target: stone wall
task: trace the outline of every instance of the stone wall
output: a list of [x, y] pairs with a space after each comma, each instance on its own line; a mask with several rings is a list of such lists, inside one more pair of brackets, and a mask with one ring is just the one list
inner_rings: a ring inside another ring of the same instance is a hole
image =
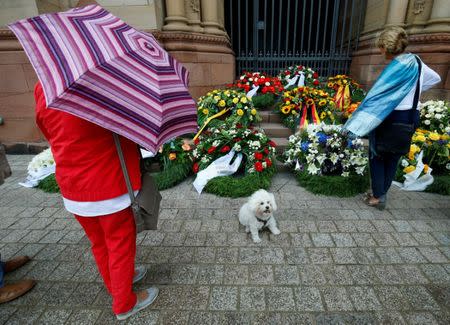
[[392, 0], [388, 1], [378, 0], [368, 0], [364, 29], [360, 39], [358, 51], [354, 52], [350, 71], [351, 75], [367, 89], [372, 85], [386, 65], [384, 57], [380, 55], [379, 51], [375, 44], [376, 39], [385, 26], [397, 25], [405, 28], [409, 35], [409, 45], [406, 50], [419, 55], [426, 64], [440, 75], [442, 81], [432, 89], [422, 94], [422, 100], [431, 99], [443, 99], [450, 100], [450, 7], [447, 0]]

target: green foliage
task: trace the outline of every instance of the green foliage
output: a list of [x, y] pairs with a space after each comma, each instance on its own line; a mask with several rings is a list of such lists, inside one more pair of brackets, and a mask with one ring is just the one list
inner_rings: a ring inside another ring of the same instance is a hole
[[45, 192], [50, 193], [56, 193], [60, 192], [60, 190], [55, 178], [55, 174], [51, 174], [39, 182], [39, 183], [37, 187]]
[[450, 176], [433, 176], [434, 178], [434, 182], [430, 185], [427, 187], [425, 191], [427, 192], [445, 195], [450, 195]]
[[302, 172], [297, 172], [296, 175], [299, 184], [306, 189], [315, 194], [320, 194], [329, 196], [346, 197], [354, 196], [367, 190], [369, 186], [369, 177], [367, 172], [365, 176], [351, 175], [349, 177], [335, 176], [325, 176], [311, 175], [304, 171]]
[[244, 197], [249, 196], [259, 189], [268, 189], [271, 183], [272, 178], [276, 171], [275, 167], [273, 167], [267, 169], [260, 173], [254, 173], [248, 174], [242, 177], [228, 176], [214, 178], [208, 182], [204, 190], [209, 193], [224, 197]]
[[191, 173], [191, 169], [192, 163], [181, 163], [177, 164], [173, 164], [169, 167], [160, 172], [154, 173], [152, 175], [154, 178], [158, 188], [158, 190], [163, 190], [174, 186], [185, 180], [189, 175]]
[[274, 94], [270, 93], [268, 93], [264, 94], [256, 95], [252, 97], [253, 106], [260, 109], [270, 107], [274, 105], [276, 99]]

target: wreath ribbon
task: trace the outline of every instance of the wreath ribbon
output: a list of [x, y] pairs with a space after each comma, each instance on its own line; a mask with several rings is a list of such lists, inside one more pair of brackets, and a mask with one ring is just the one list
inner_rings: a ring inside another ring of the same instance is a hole
[[[300, 129], [308, 126], [308, 107], [306, 104], [303, 104], [302, 112], [302, 116], [301, 116], [299, 125]], [[311, 106], [311, 113], [312, 123], [315, 124], [319, 124], [320, 122], [320, 118], [319, 118], [315, 104], [316, 103], [314, 103], [309, 106], [310, 108]]]
[[198, 132], [194, 137], [193, 140], [195, 141], [200, 135], [204, 129], [208, 124], [213, 119], [221, 116], [230, 110], [229, 108], [226, 108], [213, 115], [206, 120], [205, 121], [203, 125]]
[[341, 109], [341, 111], [345, 111], [349, 106], [351, 102], [350, 91], [349, 86], [347, 83], [345, 86], [341, 85], [338, 89], [335, 95], [336, 108], [337, 107]]

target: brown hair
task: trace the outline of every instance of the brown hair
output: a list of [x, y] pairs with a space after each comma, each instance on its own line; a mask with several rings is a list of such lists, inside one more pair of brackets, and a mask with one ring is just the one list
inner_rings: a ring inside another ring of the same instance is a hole
[[397, 55], [403, 53], [408, 44], [408, 40], [406, 32], [403, 28], [397, 26], [393, 26], [385, 29], [380, 35], [377, 41], [377, 47], [386, 49], [386, 53], [393, 55]]

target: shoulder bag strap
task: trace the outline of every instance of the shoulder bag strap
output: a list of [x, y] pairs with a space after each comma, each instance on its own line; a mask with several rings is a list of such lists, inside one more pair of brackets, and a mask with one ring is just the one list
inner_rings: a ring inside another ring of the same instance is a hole
[[411, 119], [415, 125], [417, 121], [418, 122], [415, 117], [417, 116], [416, 109], [417, 109], [420, 93], [420, 81], [422, 66], [421, 60], [416, 56], [416, 58], [418, 65], [418, 77], [416, 85], [416, 88], [414, 96], [412, 108], [410, 111], [410, 121]]
[[135, 198], [131, 183], [128, 172], [126, 166], [123, 154], [120, 143], [119, 136], [115, 133], [113, 133], [114, 140], [116, 148], [118, 153], [121, 166], [124, 177], [128, 191], [128, 192], [130, 199], [131, 205], [133, 205]]

